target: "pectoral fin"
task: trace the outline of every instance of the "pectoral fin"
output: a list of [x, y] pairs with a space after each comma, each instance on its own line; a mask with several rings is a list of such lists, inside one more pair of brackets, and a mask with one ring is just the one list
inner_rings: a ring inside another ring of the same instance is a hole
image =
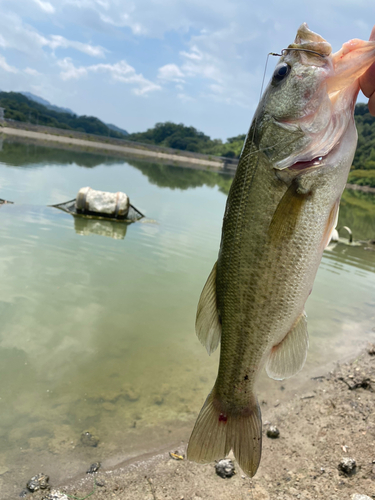
[[339, 213], [339, 209], [340, 199], [338, 199], [335, 203], [329, 215], [326, 226], [322, 241], [322, 246], [324, 250], [327, 247], [330, 242], [338, 222]]
[[221, 325], [217, 309], [216, 294], [216, 270], [217, 264], [216, 262], [206, 282], [201, 294], [197, 309], [196, 322], [196, 333], [201, 343], [206, 347], [208, 354], [210, 354], [215, 351], [220, 341], [221, 335]]
[[272, 379], [280, 380], [291, 377], [301, 370], [306, 360], [308, 346], [309, 342], [308, 337], [306, 316], [305, 312], [303, 312], [285, 338], [278, 344], [272, 347], [266, 366], [267, 373]]
[[292, 183], [285, 193], [279, 203], [271, 221], [269, 229], [270, 242], [273, 246], [277, 246], [292, 238], [304, 209], [305, 206], [310, 196], [310, 192], [298, 192], [298, 183]]

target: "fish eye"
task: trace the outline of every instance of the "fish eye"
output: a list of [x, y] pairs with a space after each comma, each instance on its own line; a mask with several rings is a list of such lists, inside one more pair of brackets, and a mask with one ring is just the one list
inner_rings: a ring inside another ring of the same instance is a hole
[[287, 63], [282, 63], [276, 67], [273, 76], [273, 83], [277, 83], [284, 79], [289, 73], [291, 68]]

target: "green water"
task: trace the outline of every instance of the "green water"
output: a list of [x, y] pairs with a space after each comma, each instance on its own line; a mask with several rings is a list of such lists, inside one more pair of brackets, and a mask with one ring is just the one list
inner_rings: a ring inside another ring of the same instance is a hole
[[[195, 309], [201, 289], [217, 256], [224, 208], [231, 179], [216, 173], [119, 159], [8, 142], [4, 142], [0, 158], [0, 197], [16, 203], [0, 207], [0, 492], [5, 498], [19, 493], [31, 476], [41, 471], [50, 475], [52, 484], [85, 471], [93, 460], [110, 467], [123, 460], [187, 438], [196, 416], [215, 379], [218, 355], [208, 356], [194, 335]], [[291, 383], [293, 388], [320, 369], [324, 370], [334, 361], [356, 353], [367, 341], [375, 339], [375, 252], [341, 242], [325, 253], [307, 308], [311, 343], [306, 367]], [[79, 188], [86, 186], [107, 191], [126, 191], [134, 205], [146, 215], [146, 219], [126, 227], [115, 223], [76, 220], [70, 215], [47, 206], [74, 198]], [[345, 192], [338, 225], [350, 225], [356, 240], [375, 238], [375, 197], [356, 192]], [[280, 387], [264, 376], [260, 381], [260, 394], [266, 397]], [[89, 431], [100, 440], [97, 447], [86, 446], [80, 439], [83, 431]]]

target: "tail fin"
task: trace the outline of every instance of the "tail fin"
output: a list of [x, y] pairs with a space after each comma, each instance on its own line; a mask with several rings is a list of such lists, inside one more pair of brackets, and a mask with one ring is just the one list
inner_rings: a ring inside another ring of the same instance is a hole
[[252, 478], [255, 474], [260, 463], [262, 444], [262, 435], [261, 412], [255, 396], [253, 395], [248, 406], [243, 412], [227, 414], [220, 411], [220, 403], [214, 397], [214, 391], [212, 391], [207, 398], [199, 415], [190, 438], [187, 451], [187, 458], [198, 463], [206, 463], [224, 458], [232, 448], [235, 457], [242, 470]]

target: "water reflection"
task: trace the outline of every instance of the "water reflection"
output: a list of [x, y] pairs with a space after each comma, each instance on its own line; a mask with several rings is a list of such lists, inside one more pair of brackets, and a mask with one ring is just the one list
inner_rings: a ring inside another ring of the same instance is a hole
[[[25, 481], [39, 470], [49, 473], [56, 482], [96, 461], [119, 460], [186, 437], [216, 375], [218, 352], [209, 358], [194, 334], [194, 320], [199, 294], [217, 256], [224, 208], [231, 178], [215, 173], [137, 161], [127, 162], [98, 156], [31, 146], [4, 143], [7, 161], [0, 152], [0, 197], [15, 201], [16, 205], [3, 205], [0, 210], [0, 381], [0, 470], [9, 469], [8, 477], [0, 474], [0, 494], [16, 499]], [[339, 242], [331, 251], [326, 251], [307, 307], [311, 344], [305, 370], [285, 386], [298, 382], [313, 369], [352, 353], [373, 337], [374, 316], [375, 252]], [[157, 223], [124, 225], [116, 222], [80, 219], [46, 206], [71, 199], [84, 184], [110, 192], [125, 191], [137, 207]], [[350, 226], [356, 239], [374, 239], [375, 197], [356, 192], [345, 192], [338, 224]], [[97, 448], [83, 447], [79, 437], [87, 429], [101, 439]], [[268, 379], [261, 391], [271, 390], [274, 382]], [[126, 230], [126, 245], [114, 240], [125, 237]]]
[[341, 199], [339, 216], [338, 227], [347, 226], [352, 229], [354, 241], [375, 239], [375, 194], [351, 190], [345, 190]]
[[3, 149], [0, 153], [0, 161], [7, 165], [25, 167], [37, 166], [38, 168], [53, 165], [67, 166], [73, 164], [87, 168], [94, 168], [100, 165], [132, 165], [148, 178], [151, 183], [161, 187], [184, 190], [205, 185], [211, 187], [218, 186], [223, 193], [228, 194], [233, 176], [204, 170], [185, 168], [138, 160], [129, 160], [125, 161], [121, 159], [107, 156], [69, 150], [50, 148], [33, 144], [26, 144], [7, 140], [4, 143]]
[[117, 164], [119, 160], [113, 157], [91, 153], [87, 153], [83, 151], [75, 151], [71, 149], [61, 149], [49, 147], [26, 141], [22, 142], [18, 139], [14, 140], [8, 138], [4, 140], [0, 138], [2, 146], [0, 150], [0, 161], [10, 166], [23, 166], [38, 165], [38, 167], [51, 165], [66, 165], [75, 164], [81, 167], [92, 168], [102, 164]]
[[351, 244], [343, 241], [345, 240], [340, 238], [340, 242], [329, 246], [325, 252], [324, 257], [330, 261], [341, 264], [345, 264], [352, 267], [370, 272], [375, 273], [375, 245], [368, 243], [356, 243]]
[[139, 170], [148, 177], [149, 182], [160, 187], [167, 187], [173, 189], [185, 190], [191, 188], [206, 186], [213, 187], [218, 186], [221, 192], [228, 194], [234, 176], [227, 174], [189, 168], [185, 168], [157, 163], [152, 163], [140, 161], [129, 160], [128, 163]]
[[91, 235], [97, 235], [109, 237], [115, 239], [124, 239], [126, 234], [127, 228], [127, 224], [124, 222], [118, 222], [102, 220], [92, 219], [82, 217], [74, 216], [74, 226], [76, 233], [82, 235], [86, 236]]

